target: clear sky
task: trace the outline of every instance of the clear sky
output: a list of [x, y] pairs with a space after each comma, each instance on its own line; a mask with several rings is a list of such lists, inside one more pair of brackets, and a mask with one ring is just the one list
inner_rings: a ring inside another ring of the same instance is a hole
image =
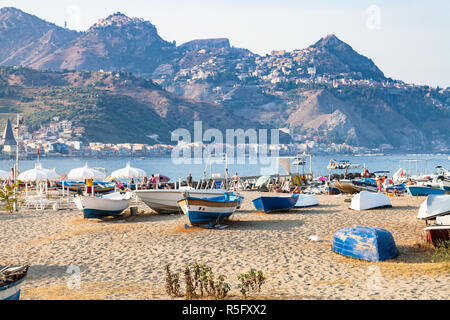
[[179, 44], [193, 39], [217, 37], [228, 37], [233, 46], [247, 48], [256, 53], [262, 54], [281, 49], [291, 50], [304, 48], [314, 43], [326, 34], [335, 34], [358, 52], [372, 59], [386, 76], [412, 83], [444, 87], [450, 86], [450, 0], [415, 1], [399, 0], [395, 1], [379, 0], [345, 0], [341, 1], [323, 0], [312, 1], [294, 0], [195, 0], [188, 1], [176, 0], [38, 0], [0, 0], [0, 7], [13, 6], [61, 26], [67, 21], [71, 29], [85, 30], [99, 19], [118, 11], [132, 17], [144, 18], [156, 26], [160, 35], [166, 40], [171, 41], [175, 40]]

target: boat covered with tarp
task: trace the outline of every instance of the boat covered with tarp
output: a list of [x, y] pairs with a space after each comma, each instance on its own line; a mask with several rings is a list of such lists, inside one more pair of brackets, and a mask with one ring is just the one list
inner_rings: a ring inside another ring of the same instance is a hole
[[389, 231], [376, 227], [369, 227], [356, 225], [356, 226], [341, 229], [336, 232], [333, 239], [332, 251], [346, 256], [363, 260], [374, 261], [383, 261], [394, 258], [399, 254], [393, 236]]

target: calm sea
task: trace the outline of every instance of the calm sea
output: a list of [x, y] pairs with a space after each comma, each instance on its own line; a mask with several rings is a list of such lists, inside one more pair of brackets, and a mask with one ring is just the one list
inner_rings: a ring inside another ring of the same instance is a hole
[[[134, 167], [140, 168], [146, 171], [148, 175], [160, 173], [169, 176], [172, 180], [185, 179], [190, 172], [194, 179], [201, 179], [205, 170], [208, 177], [212, 173], [224, 173], [224, 161], [210, 165], [205, 163], [183, 164], [176, 164], [169, 158], [151, 158], [145, 159], [127, 158], [105, 159], [77, 159], [73, 158], [41, 159], [43, 167], [56, 170], [59, 174], [68, 173], [71, 169], [84, 166], [87, 161], [89, 167], [105, 168], [108, 174], [117, 169], [125, 167], [128, 161]], [[354, 164], [365, 165], [371, 172], [385, 170], [390, 171], [390, 177], [400, 166], [414, 173], [435, 173], [435, 167], [439, 165], [450, 170], [449, 154], [413, 154], [409, 155], [391, 155], [369, 156], [318, 155], [312, 157], [312, 168], [314, 176], [328, 175], [327, 165], [330, 159], [347, 160]], [[264, 158], [253, 163], [248, 159], [240, 159], [228, 162], [229, 176], [237, 172], [239, 176], [256, 176], [268, 174], [286, 174], [279, 164], [277, 158]], [[34, 167], [36, 161], [28, 160], [21, 160], [19, 166], [21, 172]], [[0, 169], [9, 170], [14, 164], [14, 160], [0, 160]], [[416, 162], [409, 162], [404, 160], [421, 160]], [[296, 172], [297, 168], [293, 166], [293, 171]], [[306, 168], [309, 170], [309, 160]], [[353, 170], [354, 173], [362, 170]]]

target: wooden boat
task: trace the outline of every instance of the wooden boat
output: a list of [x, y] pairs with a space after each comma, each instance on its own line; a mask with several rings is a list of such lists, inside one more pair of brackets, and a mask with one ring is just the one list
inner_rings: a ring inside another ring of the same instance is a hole
[[21, 288], [22, 284], [26, 277], [28, 270], [29, 266], [20, 266], [18, 267], [6, 267], [0, 270], [0, 300], [19, 300], [20, 296]]
[[297, 201], [294, 206], [294, 208], [304, 208], [308, 207], [317, 206], [319, 203], [318, 197], [314, 195], [306, 194], [299, 194], [298, 200]]
[[333, 251], [346, 256], [359, 259], [373, 261], [382, 261], [396, 257], [399, 253], [391, 233], [386, 230], [376, 227], [354, 226], [338, 230], [335, 234], [333, 239], [332, 250]]
[[427, 241], [435, 246], [441, 242], [445, 242], [450, 240], [450, 225], [435, 225], [431, 226], [428, 226], [423, 229], [426, 233], [427, 237]]
[[209, 223], [213, 225], [220, 223], [231, 216], [235, 211], [240, 201], [239, 197], [237, 197], [231, 192], [227, 192], [220, 196], [209, 198], [201, 198], [193, 197], [188, 193], [186, 192], [181, 200], [177, 201], [177, 203], [185, 215], [187, 215], [192, 225], [196, 225], [204, 223]]
[[429, 195], [425, 201], [423, 201], [419, 208], [419, 210], [417, 218], [426, 220], [435, 218], [442, 215], [450, 214], [450, 195]]
[[107, 216], [117, 216], [121, 214], [124, 210], [128, 208], [130, 200], [135, 196], [130, 192], [122, 193], [118, 192], [114, 192], [114, 193], [102, 195], [97, 197], [90, 196], [76, 195], [74, 201], [78, 209], [83, 212], [85, 218], [99, 218]]
[[366, 191], [362, 191], [353, 197], [351, 202], [350, 209], [361, 211], [359, 210], [366, 210], [370, 209], [388, 207], [392, 207], [391, 201], [388, 196], [382, 193], [375, 193]]
[[[97, 193], [106, 193], [114, 191], [116, 184], [115, 182], [94, 182], [94, 192]], [[69, 191], [78, 193], [79, 192], [85, 192], [86, 188], [86, 186], [85, 182], [69, 181], [64, 181], [64, 189]], [[63, 185], [62, 181], [56, 181], [55, 183], [57, 187], [62, 189]]]
[[254, 206], [256, 210], [263, 211], [266, 213], [281, 211], [289, 211], [294, 207], [298, 200], [300, 194], [294, 194], [289, 197], [277, 196], [272, 197], [268, 196], [264, 196], [257, 198], [252, 201]]
[[177, 202], [183, 198], [183, 192], [188, 191], [190, 196], [198, 198], [210, 198], [222, 196], [228, 191], [221, 189], [199, 189], [187, 188], [181, 189], [166, 189], [136, 190], [135, 192], [138, 197], [151, 209], [159, 213], [170, 213], [179, 211], [179, 207]]
[[335, 187], [336, 188], [341, 192], [347, 194], [354, 194], [359, 192], [360, 190], [356, 188], [352, 182], [352, 180], [334, 180], [333, 183]]

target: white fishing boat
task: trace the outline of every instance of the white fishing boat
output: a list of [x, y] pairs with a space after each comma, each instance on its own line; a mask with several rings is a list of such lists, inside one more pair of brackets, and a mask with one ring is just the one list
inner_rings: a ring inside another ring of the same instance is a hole
[[299, 194], [299, 197], [295, 205], [294, 204], [294, 208], [302, 208], [316, 206], [319, 204], [319, 200], [317, 196], [309, 194]]
[[108, 216], [117, 216], [121, 214], [124, 210], [128, 208], [129, 203], [134, 196], [131, 192], [122, 193], [118, 192], [107, 194], [94, 197], [92, 196], [76, 195], [74, 201], [78, 209], [82, 211], [85, 218], [98, 218]]
[[420, 205], [419, 212], [417, 218], [420, 219], [426, 219], [424, 220], [431, 219], [443, 215], [450, 214], [450, 195], [429, 195], [425, 201]]
[[359, 210], [367, 210], [377, 208], [388, 207], [392, 207], [391, 201], [388, 196], [382, 193], [375, 193], [366, 191], [362, 191], [353, 197], [351, 202], [350, 209], [361, 211]]
[[137, 196], [150, 208], [158, 213], [163, 213], [178, 212], [178, 206], [177, 202], [183, 198], [183, 192], [188, 191], [191, 196], [197, 198], [211, 198], [219, 196], [223, 196], [227, 190], [221, 189], [203, 189], [183, 188], [178, 189], [167, 189], [137, 190], [135, 191]]

